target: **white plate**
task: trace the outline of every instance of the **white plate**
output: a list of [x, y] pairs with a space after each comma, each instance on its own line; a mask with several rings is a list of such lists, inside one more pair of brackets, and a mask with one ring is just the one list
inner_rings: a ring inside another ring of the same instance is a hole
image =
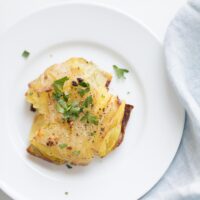
[[[184, 112], [168, 83], [164, 66], [163, 54], [161, 45], [149, 31], [137, 21], [122, 13], [104, 6], [78, 3], [70, 3], [51, 6], [41, 10], [31, 15], [14, 26], [0, 38], [0, 60], [1, 64], [0, 85], [1, 96], [0, 101], [1, 138], [0, 143], [0, 184], [3, 190], [15, 199], [26, 200], [36, 200], [44, 199], [53, 200], [57, 199], [62, 200], [79, 200], [83, 199], [92, 200], [112, 199], [119, 200], [125, 199], [129, 200], [138, 198], [150, 189], [160, 178], [167, 169], [175, 154], [181, 139], [184, 119]], [[115, 64], [130, 70], [126, 80], [120, 81], [115, 78], [111, 85], [111, 91], [135, 106], [134, 110], [130, 119], [123, 144], [104, 159], [96, 159], [88, 167], [75, 167], [70, 170], [63, 166], [58, 166], [28, 155], [26, 151], [30, 127], [34, 116], [29, 110], [29, 106], [25, 102], [24, 96], [28, 82], [37, 77], [44, 69], [52, 64], [64, 61], [73, 56], [79, 56], [95, 62], [101, 68], [113, 73], [112, 65]], [[32, 53], [28, 59], [24, 59], [21, 54], [25, 48]], [[66, 198], [65, 192], [70, 192]]]

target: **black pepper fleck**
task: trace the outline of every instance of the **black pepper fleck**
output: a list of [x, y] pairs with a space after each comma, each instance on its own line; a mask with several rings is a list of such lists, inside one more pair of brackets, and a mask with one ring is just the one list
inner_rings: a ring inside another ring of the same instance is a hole
[[104, 131], [105, 129], [106, 128], [101, 128], [101, 131]]
[[83, 82], [83, 79], [81, 78], [77, 78], [77, 80], [79, 83]]

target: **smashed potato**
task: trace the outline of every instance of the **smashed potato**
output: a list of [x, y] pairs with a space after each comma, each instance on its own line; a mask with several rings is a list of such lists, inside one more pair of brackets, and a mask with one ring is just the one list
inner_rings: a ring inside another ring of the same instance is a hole
[[126, 104], [125, 101], [120, 101], [118, 97], [110, 94], [108, 88], [112, 78], [111, 74], [98, 69], [94, 63], [89, 62], [82, 58], [72, 58], [61, 64], [57, 64], [50, 67], [41, 75], [29, 84], [29, 88], [26, 94], [26, 100], [32, 105], [32, 110], [36, 110], [36, 114], [33, 123], [30, 135], [30, 145], [26, 150], [33, 155], [52, 162], [58, 164], [70, 163], [76, 165], [87, 165], [95, 156], [104, 157], [122, 142], [126, 126], [133, 106]]

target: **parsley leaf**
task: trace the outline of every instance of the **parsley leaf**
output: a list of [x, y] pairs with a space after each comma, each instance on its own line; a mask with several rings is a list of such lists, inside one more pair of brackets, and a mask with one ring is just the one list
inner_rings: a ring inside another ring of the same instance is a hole
[[93, 99], [91, 95], [87, 97], [84, 101], [82, 105], [82, 106], [86, 108], [93, 103]]
[[78, 92], [82, 98], [86, 93], [88, 93], [90, 90], [90, 84], [84, 81], [80, 82], [79, 81], [79, 86], [83, 87], [84, 88], [86, 89], [82, 89], [82, 88], [77, 90], [79, 91]]
[[31, 53], [26, 50], [24, 50], [22, 54], [22, 57], [27, 58], [29, 57], [30, 54]]
[[91, 88], [88, 88], [84, 89], [79, 89], [78, 92], [80, 95], [82, 97], [91, 90], [89, 89]]
[[79, 85], [86, 88], [86, 87], [90, 87], [89, 83], [88, 83], [84, 81], [80, 82], [79, 81]]
[[70, 79], [66, 76], [62, 78], [55, 81], [54, 80], [53, 86], [55, 91], [58, 92], [62, 92], [64, 83], [66, 83], [64, 82]]
[[120, 68], [118, 66], [114, 65], [113, 64], [113, 68], [116, 74], [119, 79], [121, 78], [125, 79], [125, 73], [126, 73], [130, 72], [126, 69]]
[[86, 114], [81, 118], [81, 121], [86, 121], [87, 123], [91, 123], [95, 125], [98, 125], [98, 118], [94, 115], [93, 115], [88, 112], [84, 113]]
[[[66, 192], [65, 191], [65, 195], [68, 195], [70, 193]], [[68, 165], [67, 167], [69, 168]], [[72, 168], [72, 167], [71, 166], [71, 168]]]
[[69, 107], [69, 105], [67, 105], [66, 101], [63, 99], [61, 98], [57, 101], [58, 103], [63, 109], [67, 110], [71, 109]]
[[78, 156], [80, 154], [80, 150], [76, 150], [72, 152], [73, 155]]
[[58, 103], [56, 105], [56, 109], [58, 112], [63, 114], [65, 111], [63, 107]]
[[52, 93], [54, 100], [58, 101], [61, 97], [63, 95], [61, 94], [63, 93], [56, 91], [58, 92], [53, 92], [53, 95]]
[[59, 147], [62, 149], [66, 148], [67, 146], [68, 148], [68, 145], [64, 143], [63, 144], [59, 144]]
[[75, 102], [66, 104], [66, 107], [65, 105], [64, 110], [65, 110], [63, 114], [64, 119], [69, 120], [73, 120], [78, 118], [81, 111], [82, 111], [81, 108], [76, 104], [78, 103], [73, 103]]

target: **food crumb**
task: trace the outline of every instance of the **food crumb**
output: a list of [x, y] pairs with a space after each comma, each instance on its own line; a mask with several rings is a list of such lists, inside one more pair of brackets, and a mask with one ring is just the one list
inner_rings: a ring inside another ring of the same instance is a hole
[[130, 94], [130, 90], [129, 92], [128, 90], [127, 95]]
[[72, 166], [68, 164], [66, 164], [66, 165], [68, 169], [72, 169]]
[[66, 192], [63, 194], [67, 195], [70, 193]]

